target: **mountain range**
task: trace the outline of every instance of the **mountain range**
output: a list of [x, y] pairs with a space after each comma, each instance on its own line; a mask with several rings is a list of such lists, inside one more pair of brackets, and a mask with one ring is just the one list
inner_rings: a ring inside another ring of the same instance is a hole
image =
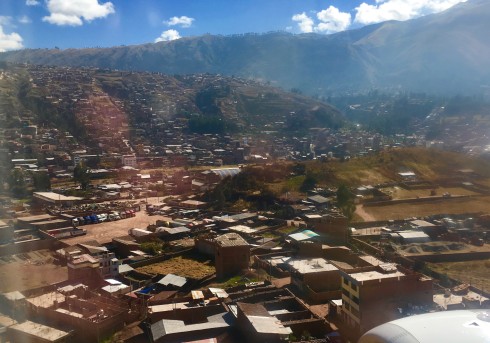
[[296, 35], [284, 32], [225, 36], [207, 35], [151, 44], [105, 48], [75, 49], [29, 49], [0, 53], [0, 60], [14, 62], [63, 66], [85, 66], [109, 69], [148, 71], [175, 74], [211, 73], [261, 80], [288, 89], [297, 89], [312, 95], [326, 96], [378, 89], [400, 91], [426, 92], [436, 94], [480, 94], [486, 92], [490, 83], [490, 0], [469, 0], [440, 13], [402, 22], [391, 21], [330, 35], [310, 34]]

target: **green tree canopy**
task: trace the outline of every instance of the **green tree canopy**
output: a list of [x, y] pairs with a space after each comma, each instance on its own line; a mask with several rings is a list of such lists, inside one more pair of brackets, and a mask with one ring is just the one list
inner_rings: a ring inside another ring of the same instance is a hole
[[355, 211], [354, 196], [345, 184], [343, 184], [338, 187], [336, 195], [337, 197], [337, 206], [341, 209], [343, 214], [350, 220], [351, 220], [353, 215]]
[[8, 178], [8, 183], [10, 192], [12, 196], [17, 198], [21, 198], [27, 195], [27, 191], [26, 176], [23, 170], [22, 169], [14, 168], [11, 172]]
[[39, 192], [43, 191], [47, 191], [51, 189], [51, 185], [50, 178], [47, 172], [35, 172], [37, 173], [33, 173], [33, 180], [34, 190]]
[[77, 164], [77, 165], [74, 170], [74, 179], [77, 184], [79, 184], [81, 189], [83, 190], [87, 190], [89, 185], [90, 185], [90, 174], [87, 168], [82, 164]]

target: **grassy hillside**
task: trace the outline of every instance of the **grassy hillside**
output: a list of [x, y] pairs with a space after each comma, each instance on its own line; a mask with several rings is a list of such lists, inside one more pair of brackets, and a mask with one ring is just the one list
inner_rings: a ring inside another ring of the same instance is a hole
[[[397, 173], [411, 169], [420, 179], [432, 182], [436, 182], [453, 178], [459, 169], [473, 169], [483, 180], [490, 177], [490, 161], [470, 157], [457, 153], [432, 149], [418, 148], [401, 148], [387, 151], [371, 156], [353, 159], [345, 162], [335, 161], [323, 162], [317, 161], [305, 162], [306, 168], [306, 174], [311, 174], [316, 180], [318, 186], [335, 187], [342, 183], [351, 186], [370, 185], [399, 180]], [[298, 192], [305, 177], [301, 175], [296, 175], [272, 184], [272, 188], [277, 192], [287, 190], [291, 192]]]

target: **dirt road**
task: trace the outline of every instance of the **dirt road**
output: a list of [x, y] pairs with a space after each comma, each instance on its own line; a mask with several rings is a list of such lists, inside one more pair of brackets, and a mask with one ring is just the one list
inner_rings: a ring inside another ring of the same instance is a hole
[[370, 214], [365, 211], [363, 205], [361, 204], [359, 205], [357, 205], [356, 208], [355, 214], [356, 214], [360, 217], [365, 221], [367, 222], [372, 221], [376, 221], [376, 218], [374, 217]]

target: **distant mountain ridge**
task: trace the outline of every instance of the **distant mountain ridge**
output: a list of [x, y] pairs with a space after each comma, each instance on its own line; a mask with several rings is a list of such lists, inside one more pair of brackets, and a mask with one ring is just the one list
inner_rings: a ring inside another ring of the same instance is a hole
[[189, 37], [169, 42], [108, 48], [55, 50], [41, 49], [30, 49], [0, 54], [0, 60], [23, 63], [74, 66], [89, 66], [101, 68], [162, 72], [168, 74], [182, 74], [205, 73], [232, 75], [269, 81], [274, 85], [288, 89], [295, 88], [314, 95], [326, 96], [340, 92], [355, 92], [375, 88], [434, 93], [482, 93], [490, 84], [490, 0], [469, 0], [441, 13], [403, 22], [392, 21], [330, 35], [279, 33]]

